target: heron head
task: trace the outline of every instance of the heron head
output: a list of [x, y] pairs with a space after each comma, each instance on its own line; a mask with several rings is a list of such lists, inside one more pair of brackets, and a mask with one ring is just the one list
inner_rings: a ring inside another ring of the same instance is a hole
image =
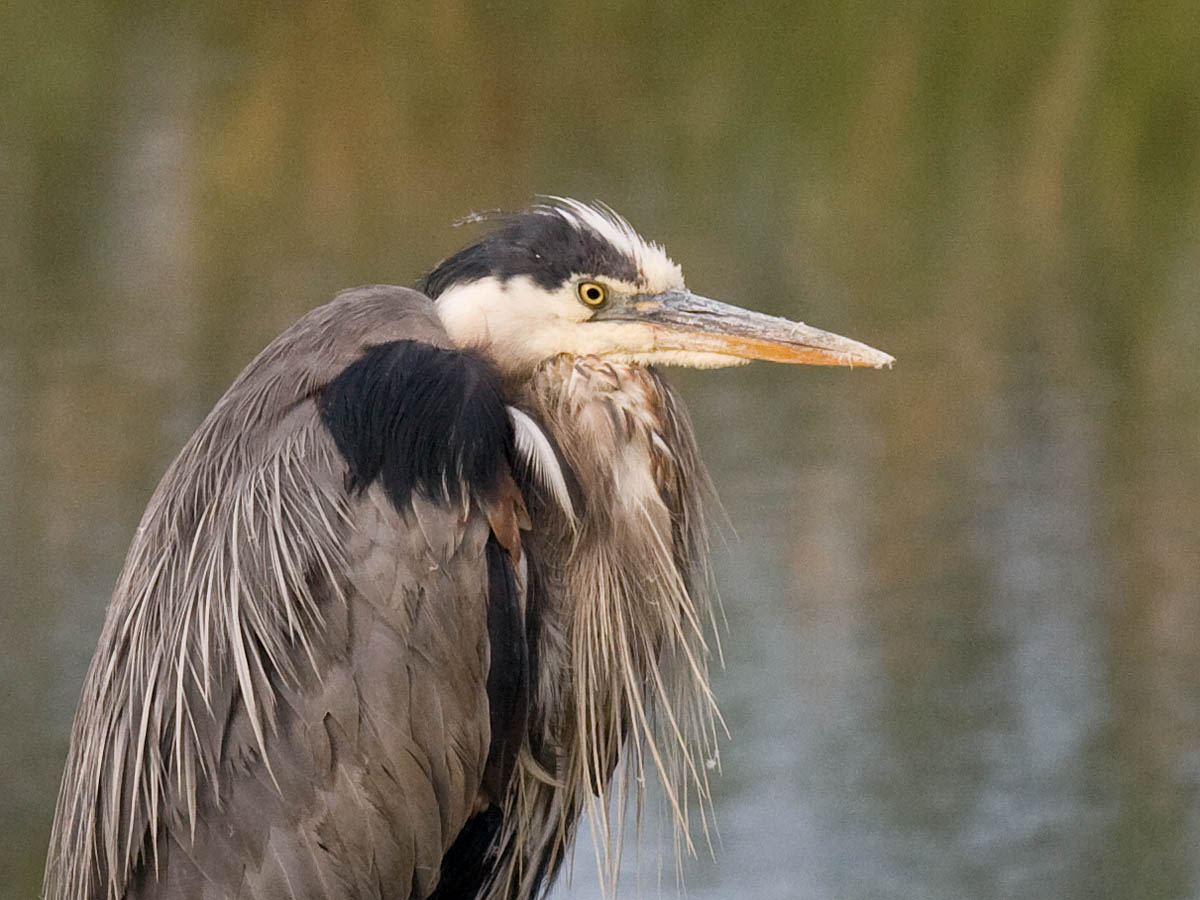
[[693, 294], [685, 286], [681, 270], [658, 245], [642, 238], [626, 221], [610, 209], [554, 197], [523, 212], [496, 216], [497, 227], [481, 240], [442, 262], [424, 278], [420, 287], [437, 302], [438, 313], [452, 338], [460, 345], [477, 347], [508, 375], [532, 371], [540, 362], [560, 354], [600, 357], [623, 363], [673, 365], [706, 368], [736, 365], [757, 359], [791, 363], [878, 367], [892, 364], [892, 357], [859, 342], [785, 319], [761, 314]]

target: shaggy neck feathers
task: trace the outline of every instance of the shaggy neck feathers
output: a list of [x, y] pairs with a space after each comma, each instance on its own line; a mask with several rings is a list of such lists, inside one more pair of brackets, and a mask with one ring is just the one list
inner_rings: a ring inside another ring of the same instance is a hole
[[517, 762], [498, 842], [500, 862], [487, 900], [533, 895], [569, 852], [579, 815], [588, 810], [606, 893], [615, 894], [626, 803], [634, 799], [639, 811], [647, 778], [660, 782], [678, 850], [693, 851], [688, 829], [698, 821], [708, 836], [708, 771], [716, 762], [719, 719], [708, 682], [706, 631], [713, 619], [707, 592], [707, 542], [701, 510], [711, 489], [678, 396], [650, 369], [559, 356], [538, 368], [518, 398], [555, 438], [578, 483], [586, 510], [576, 531], [545, 521], [530, 537], [530, 552], [539, 573], [529, 603], [537, 624], [530, 653], [536, 660], [528, 749]]

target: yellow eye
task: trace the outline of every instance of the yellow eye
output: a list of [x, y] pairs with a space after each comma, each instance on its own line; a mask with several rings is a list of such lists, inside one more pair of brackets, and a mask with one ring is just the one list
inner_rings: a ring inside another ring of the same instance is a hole
[[588, 281], [579, 283], [577, 291], [579, 298], [588, 306], [596, 307], [601, 305], [605, 302], [607, 295], [607, 291], [605, 287], [599, 283]]

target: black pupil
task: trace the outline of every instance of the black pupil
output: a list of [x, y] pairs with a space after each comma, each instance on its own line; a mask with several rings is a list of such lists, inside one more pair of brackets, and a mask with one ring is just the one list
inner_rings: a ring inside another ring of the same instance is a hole
[[597, 287], [592, 286], [585, 289], [586, 298], [591, 301], [597, 301], [600, 299], [601, 293]]

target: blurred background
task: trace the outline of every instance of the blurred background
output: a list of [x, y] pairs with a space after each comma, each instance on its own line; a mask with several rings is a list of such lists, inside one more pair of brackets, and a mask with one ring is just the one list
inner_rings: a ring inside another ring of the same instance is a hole
[[[783, 3], [355, 3], [327, 0], [259, 4], [115, 3], [110, 0], [17, 0], [0, 17], [0, 896], [35, 896], [73, 709], [125, 549], [157, 478], [233, 376], [279, 330], [344, 286], [413, 280], [475, 234], [450, 224], [473, 210], [523, 206], [539, 191], [607, 201], [670, 251], [696, 291], [849, 334], [897, 356], [893, 372], [776, 368], [671, 373], [688, 401], [727, 514], [715, 561], [728, 622], [716, 691], [730, 726], [715, 797], [721, 845], [685, 866], [691, 898], [1179, 898], [1200, 896], [1200, 26], [1194, 1], [1069, 0]], [[555, 897], [597, 897], [585, 831], [572, 886]], [[658, 896], [658, 859], [652, 847], [623, 887]], [[668, 861], [660, 893], [676, 896]]]

